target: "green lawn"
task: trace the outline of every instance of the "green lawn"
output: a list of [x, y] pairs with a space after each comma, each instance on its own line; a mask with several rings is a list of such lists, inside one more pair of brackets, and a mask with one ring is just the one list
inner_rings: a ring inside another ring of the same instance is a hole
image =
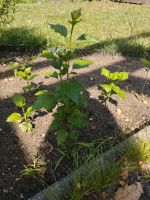
[[82, 7], [82, 16], [83, 20], [78, 26], [75, 36], [77, 36], [84, 32], [91, 35], [95, 36], [101, 42], [97, 45], [92, 47], [98, 51], [108, 51], [110, 52], [126, 54], [138, 56], [142, 56], [150, 52], [150, 6], [146, 5], [121, 4], [110, 2], [103, 1], [97, 2], [77, 2], [73, 3], [64, 1], [66, 2], [58, 3], [53, 2], [40, 4], [41, 3], [23, 4], [18, 4], [18, 11], [15, 15], [15, 19], [12, 24], [7, 27], [6, 29], [1, 31], [0, 36], [0, 44], [18, 45], [20, 44], [36, 46], [42, 46], [58, 44], [62, 43], [62, 38], [49, 29], [48, 23], [60, 23], [67, 24], [68, 18], [69, 20], [70, 11]]

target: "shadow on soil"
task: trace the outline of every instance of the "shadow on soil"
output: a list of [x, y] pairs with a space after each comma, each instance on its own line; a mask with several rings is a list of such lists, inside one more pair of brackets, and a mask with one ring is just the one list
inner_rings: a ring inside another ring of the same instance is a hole
[[37, 187], [39, 191], [43, 189], [43, 187], [37, 183], [38, 182], [30, 178], [26, 178], [19, 176], [21, 175], [20, 173], [24, 166], [28, 161], [27, 156], [26, 158], [26, 153], [22, 147], [22, 145], [19, 138], [16, 134], [14, 129], [10, 124], [6, 122], [6, 120], [8, 116], [13, 110], [14, 104], [13, 106], [12, 102], [9, 98], [4, 100], [0, 100], [0, 164], [0, 199], [3, 200], [10, 200], [14, 199], [15, 200], [26, 199], [31, 195], [35, 194], [36, 193], [36, 189]]

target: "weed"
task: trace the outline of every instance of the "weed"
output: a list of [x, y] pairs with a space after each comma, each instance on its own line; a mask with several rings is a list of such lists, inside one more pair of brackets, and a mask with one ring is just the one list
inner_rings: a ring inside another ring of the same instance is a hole
[[46, 167], [41, 166], [38, 164], [38, 160], [41, 158], [37, 157], [39, 158], [33, 157], [32, 159], [32, 163], [26, 166], [25, 164], [24, 168], [25, 167], [21, 172], [21, 176], [26, 176], [31, 177], [37, 180], [39, 180], [40, 176], [44, 174], [46, 169], [44, 168]]

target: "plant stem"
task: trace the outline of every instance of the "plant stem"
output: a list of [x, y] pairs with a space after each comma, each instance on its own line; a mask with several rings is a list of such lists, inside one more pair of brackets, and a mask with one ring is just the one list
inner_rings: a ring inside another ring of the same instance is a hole
[[25, 123], [27, 126], [28, 123], [26, 115], [24, 108], [25, 107], [22, 107], [23, 116], [24, 116]]

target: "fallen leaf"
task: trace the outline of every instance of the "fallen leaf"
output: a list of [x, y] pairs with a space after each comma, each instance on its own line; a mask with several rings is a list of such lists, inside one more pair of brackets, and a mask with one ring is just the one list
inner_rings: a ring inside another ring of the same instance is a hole
[[138, 182], [129, 186], [128, 185], [127, 183], [124, 187], [119, 187], [115, 195], [114, 200], [139, 200], [140, 197], [143, 192], [142, 186], [140, 182]]

